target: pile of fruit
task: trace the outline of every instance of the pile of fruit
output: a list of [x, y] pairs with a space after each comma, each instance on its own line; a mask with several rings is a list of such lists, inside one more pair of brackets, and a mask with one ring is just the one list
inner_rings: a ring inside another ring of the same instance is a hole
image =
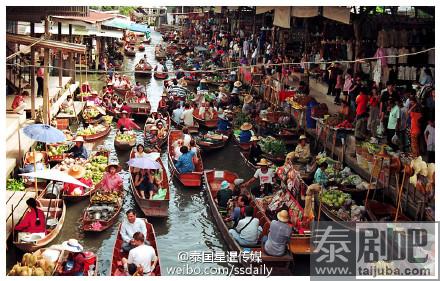
[[77, 131], [77, 135], [79, 136], [83, 136], [92, 135], [105, 131], [107, 128], [108, 127], [101, 125], [103, 124], [100, 124], [96, 126], [90, 125], [86, 128], [84, 129], [80, 129]]
[[8, 190], [15, 191], [23, 191], [25, 188], [23, 181], [20, 179], [7, 179], [7, 185], [6, 189]]
[[336, 128], [342, 128], [349, 129], [353, 129], [353, 127], [352, 122], [351, 124], [348, 120], [344, 120], [344, 121], [340, 123], [337, 126], [336, 124]]
[[87, 162], [87, 160], [85, 159], [80, 158], [76, 159], [70, 158], [65, 158], [60, 164], [55, 167], [53, 167], [61, 171], [65, 171], [67, 172], [72, 166], [77, 165], [84, 166]]
[[118, 192], [113, 192], [111, 193], [95, 193], [91, 198], [91, 203], [94, 204], [98, 203], [103, 204], [115, 204], [118, 202], [119, 196]]
[[106, 115], [101, 118], [103, 119], [105, 123], [110, 124], [112, 122], [113, 118], [113, 116], [110, 116]]
[[88, 97], [92, 95], [92, 93], [88, 92], [82, 92], [77, 96], [82, 97]]
[[333, 209], [338, 209], [345, 204], [351, 203], [351, 198], [350, 194], [337, 190], [327, 190], [329, 191], [324, 191], [320, 197], [321, 202]]
[[9, 272], [8, 276], [52, 276], [54, 272], [55, 267], [55, 263], [53, 261], [46, 259], [41, 250], [38, 250], [32, 254], [28, 253], [24, 254], [21, 262], [17, 263]]
[[359, 221], [364, 221], [366, 220], [365, 215], [365, 207], [363, 206], [359, 206], [355, 204], [354, 205], [352, 200], [350, 203], [343, 206], [338, 210], [332, 210], [332, 212], [338, 216], [341, 220], [346, 221], [358, 222]]
[[97, 117], [100, 113], [96, 108], [92, 107], [88, 107], [83, 110], [83, 118], [87, 119], [91, 119]]
[[132, 142], [132, 141], [136, 140], [136, 136], [134, 134], [130, 134], [126, 133], [124, 134], [117, 134], [115, 139], [119, 142], [128, 143]]
[[104, 172], [108, 164], [108, 159], [106, 156], [98, 155], [89, 159], [89, 163], [85, 164], [86, 172], [85, 176], [83, 176], [87, 179], [91, 179], [94, 184], [95, 184], [99, 183], [102, 179], [104, 174]]
[[330, 116], [325, 120], [325, 124], [331, 127], [335, 127], [337, 126], [341, 123], [342, 119], [338, 116], [334, 115], [336, 116]]
[[357, 186], [361, 184], [363, 180], [362, 179], [360, 176], [356, 175], [351, 175], [345, 178], [341, 181], [341, 184], [346, 185], [352, 185]]
[[69, 146], [64, 144], [62, 145], [58, 145], [54, 146], [50, 145], [47, 146], [49, 151], [48, 152], [48, 156], [50, 157], [54, 156], [61, 155], [66, 152], [69, 148]]

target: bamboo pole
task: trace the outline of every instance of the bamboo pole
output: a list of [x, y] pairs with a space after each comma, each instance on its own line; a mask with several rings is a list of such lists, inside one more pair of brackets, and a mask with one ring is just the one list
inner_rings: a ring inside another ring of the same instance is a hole
[[[38, 196], [38, 186], [37, 179], [38, 178], [34, 177], [34, 184], [36, 195], [35, 193], [35, 198], [39, 197]], [[33, 162], [34, 166], [34, 172], [37, 172], [36, 161], [36, 151], [34, 146], [33, 150], [34, 164]]]
[[394, 221], [396, 222], [398, 218], [399, 213], [401, 205], [401, 198], [403, 190], [403, 187], [406, 180], [406, 171], [404, 170], [402, 181], [399, 192], [398, 197], [397, 207], [395, 216]]

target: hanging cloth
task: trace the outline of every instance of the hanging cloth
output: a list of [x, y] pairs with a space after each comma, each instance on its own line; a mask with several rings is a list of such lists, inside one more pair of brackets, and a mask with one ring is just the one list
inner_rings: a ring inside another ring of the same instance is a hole
[[285, 28], [290, 28], [290, 7], [279, 7], [275, 8], [275, 9], [273, 25]]

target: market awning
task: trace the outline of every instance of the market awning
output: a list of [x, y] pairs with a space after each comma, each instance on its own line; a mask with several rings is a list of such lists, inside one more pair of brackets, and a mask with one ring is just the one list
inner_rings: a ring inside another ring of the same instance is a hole
[[118, 18], [114, 18], [114, 19], [103, 22], [102, 25], [111, 27], [115, 28], [126, 29], [132, 31], [145, 33], [150, 32], [150, 28], [146, 25], [142, 24], [138, 24], [131, 21], [125, 20]]
[[6, 38], [6, 42], [16, 43], [26, 45], [30, 45], [36, 43], [34, 46], [42, 48], [54, 49], [65, 50], [70, 52], [81, 53], [85, 53], [86, 49], [86, 46], [81, 44], [68, 43], [59, 41], [45, 39], [41, 40], [41, 38], [33, 37], [25, 35], [20, 35], [7, 33]]

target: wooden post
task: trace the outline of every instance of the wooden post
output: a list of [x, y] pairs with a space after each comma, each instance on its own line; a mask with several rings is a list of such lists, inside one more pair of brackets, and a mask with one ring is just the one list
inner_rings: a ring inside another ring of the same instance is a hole
[[[59, 82], [59, 86], [61, 89], [62, 85], [63, 69], [62, 70], [63, 62], [62, 51], [60, 50], [58, 54], [59, 56], [58, 68]], [[62, 23], [60, 22], [58, 22], [58, 36], [57, 36], [59, 41], [61, 41], [62, 35]]]
[[69, 24], [69, 42], [72, 43], [73, 43], [72, 32], [72, 24]]
[[[35, 57], [35, 47], [31, 47], [31, 60], [30, 75], [31, 95], [31, 119], [36, 119], [35, 102], [35, 75], [35, 68], [34, 66], [36, 62]], [[35, 23], [31, 22], [30, 25], [30, 36], [34, 38], [35, 32]]]
[[[48, 70], [50, 56], [48, 48], [44, 48], [44, 71], [43, 92], [43, 122], [48, 125], [50, 121], [49, 114], [50, 109], [49, 108], [49, 68]], [[49, 34], [49, 18], [45, 18], [45, 35], [48, 36]]]
[[76, 77], [75, 65], [75, 61], [73, 57], [74, 55], [74, 53], [72, 52], [70, 53], [69, 54], [69, 64], [70, 72], [69, 76], [72, 77], [72, 83], [75, 83]]

